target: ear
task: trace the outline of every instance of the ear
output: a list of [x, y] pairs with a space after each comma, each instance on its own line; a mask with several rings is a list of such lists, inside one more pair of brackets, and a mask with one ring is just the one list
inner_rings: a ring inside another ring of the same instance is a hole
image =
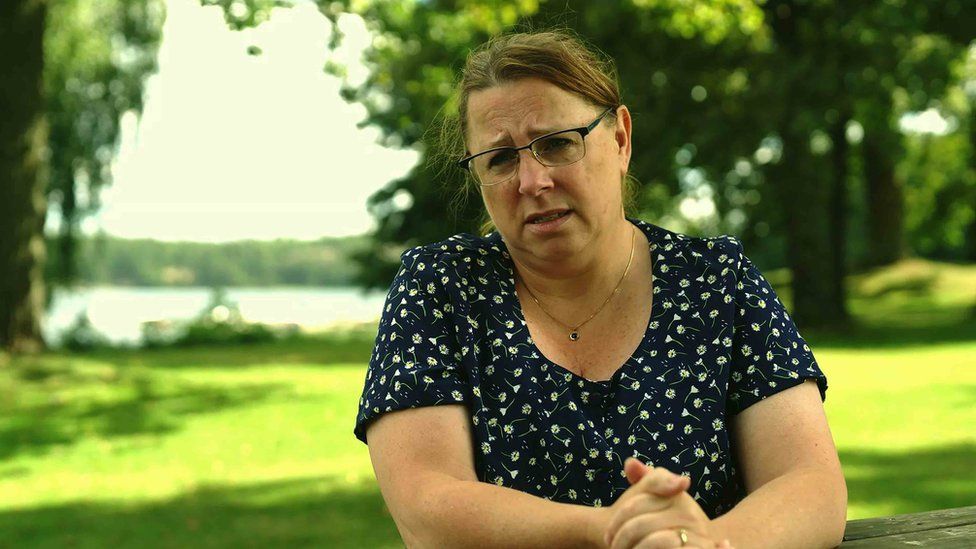
[[632, 122], [629, 110], [624, 104], [617, 108], [616, 115], [616, 126], [614, 138], [618, 148], [618, 157], [622, 178], [626, 175], [628, 170], [632, 152]]

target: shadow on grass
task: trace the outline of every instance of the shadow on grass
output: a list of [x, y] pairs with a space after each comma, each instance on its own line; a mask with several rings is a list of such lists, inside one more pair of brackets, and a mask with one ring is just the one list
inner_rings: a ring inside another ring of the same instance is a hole
[[352, 486], [338, 485], [329, 477], [310, 477], [245, 485], [207, 486], [169, 500], [143, 504], [96, 502], [83, 502], [0, 512], [0, 530], [11, 547], [53, 548], [156, 547], [298, 547], [361, 548], [403, 547], [399, 537], [373, 481]]
[[[117, 546], [148, 547], [401, 547], [395, 527], [383, 504], [381, 496], [371, 480], [351, 486], [338, 484], [333, 477], [309, 477], [245, 485], [205, 486], [175, 498], [151, 503], [80, 502], [0, 512], [0, 530], [12, 547], [58, 547], [97, 548]], [[976, 444], [957, 444], [907, 451], [849, 450], [840, 452], [848, 477], [849, 496], [851, 504], [885, 504], [898, 514], [966, 506], [971, 504], [976, 493], [976, 481], [971, 474]]]
[[[226, 386], [174, 383], [163, 385], [148, 376], [137, 376], [112, 389], [114, 398], [106, 401], [84, 398], [19, 407], [0, 423], [0, 461], [22, 453], [43, 454], [54, 446], [73, 443], [84, 438], [108, 438], [141, 434], [161, 434], [178, 430], [188, 416], [219, 411], [240, 406], [250, 406], [276, 396], [289, 393], [292, 389], [288, 384], [271, 383], [236, 386]], [[30, 389], [39, 393], [44, 386]]]
[[973, 475], [973, 466], [976, 461], [976, 442], [902, 451], [864, 450], [840, 450], [840, 459], [845, 468], [850, 504], [890, 505], [895, 514], [910, 513], [967, 506], [972, 505], [976, 497], [976, 479]]
[[976, 319], [952, 323], [915, 326], [893, 325], [876, 325], [854, 324], [833, 330], [803, 330], [801, 333], [815, 351], [820, 347], [826, 347], [844, 349], [893, 349], [954, 343], [976, 342]]

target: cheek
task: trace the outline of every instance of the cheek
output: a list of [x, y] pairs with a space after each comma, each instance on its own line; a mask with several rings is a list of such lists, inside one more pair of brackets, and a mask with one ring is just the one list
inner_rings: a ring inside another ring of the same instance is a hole
[[[581, 172], [591, 184], [589, 186], [602, 188], [604, 183], [611, 181], [619, 181], [620, 173], [620, 168], [619, 157], [616, 150], [611, 150], [605, 144], [598, 149], [593, 151], [592, 160], [584, 166]], [[605, 196], [605, 192], [599, 193]]]
[[624, 175], [621, 169], [620, 157], [615, 144], [603, 145], [598, 155], [594, 155], [593, 162], [586, 167], [582, 182], [588, 183], [580, 191], [587, 196], [587, 201], [594, 210], [606, 214], [616, 212], [622, 200], [621, 179]]
[[588, 175], [597, 176], [604, 174], [616, 164], [616, 151], [611, 149], [609, 144], [602, 141], [591, 144], [587, 143], [586, 159], [590, 161], [584, 163]]
[[514, 208], [512, 207], [513, 199], [513, 193], [499, 186], [482, 189], [481, 196], [485, 207], [496, 226], [500, 224], [505, 225], [508, 221], [503, 212], [513, 212]]

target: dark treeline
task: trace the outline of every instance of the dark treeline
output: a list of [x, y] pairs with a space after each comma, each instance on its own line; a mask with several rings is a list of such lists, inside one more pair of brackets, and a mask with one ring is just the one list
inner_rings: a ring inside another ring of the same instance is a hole
[[[348, 257], [351, 252], [363, 246], [363, 237], [325, 238], [315, 241], [276, 240], [272, 241], [243, 241], [217, 244], [188, 242], [166, 242], [147, 239], [129, 239], [101, 236], [79, 239], [77, 249], [81, 260], [76, 284], [85, 285], [160, 286], [344, 286], [353, 284], [357, 267]], [[48, 277], [54, 277], [59, 263], [58, 247], [49, 244]]]

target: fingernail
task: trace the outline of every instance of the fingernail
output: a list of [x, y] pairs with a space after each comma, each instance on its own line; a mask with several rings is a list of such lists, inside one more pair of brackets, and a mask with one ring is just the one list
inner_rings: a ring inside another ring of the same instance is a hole
[[667, 483], [670, 488], [673, 488], [678, 487], [681, 481], [681, 477], [677, 476], [670, 478]]

